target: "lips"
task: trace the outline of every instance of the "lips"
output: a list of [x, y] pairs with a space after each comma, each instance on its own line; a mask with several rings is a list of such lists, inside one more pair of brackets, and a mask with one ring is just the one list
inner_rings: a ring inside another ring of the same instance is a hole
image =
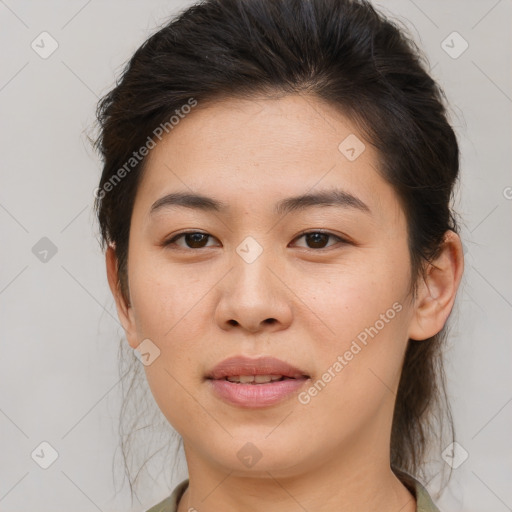
[[310, 382], [310, 376], [303, 370], [295, 367], [281, 360], [271, 357], [262, 357], [253, 359], [242, 356], [236, 356], [223, 361], [213, 368], [206, 377], [206, 383], [216, 397], [233, 406], [246, 409], [250, 408], [254, 409], [275, 406], [286, 400], [289, 400]]
[[[309, 376], [305, 371], [273, 357], [262, 357], [253, 359], [242, 356], [236, 356], [227, 359], [215, 366], [205, 378], [216, 380], [227, 379], [233, 382], [239, 380], [244, 383], [249, 383], [264, 384], [266, 379], [260, 378], [264, 375], [271, 380], [296, 379], [309, 378]], [[256, 379], [255, 376], [261, 377]]]

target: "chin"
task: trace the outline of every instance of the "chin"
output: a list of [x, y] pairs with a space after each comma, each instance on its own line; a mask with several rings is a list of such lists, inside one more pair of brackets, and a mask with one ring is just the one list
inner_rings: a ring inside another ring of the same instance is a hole
[[[269, 432], [267, 428], [264, 434], [254, 435], [248, 434], [231, 439], [226, 443], [218, 443], [213, 441], [206, 448], [216, 447], [220, 449], [210, 454], [210, 459], [214, 460], [226, 470], [236, 476], [259, 477], [269, 478], [269, 471], [274, 476], [279, 475], [283, 477], [290, 476], [299, 473], [299, 468], [307, 464], [306, 460], [298, 460], [298, 454], [305, 455], [299, 448], [304, 444], [303, 438], [294, 439], [289, 436], [276, 436], [273, 441], [270, 437], [265, 439]], [[283, 439], [288, 441], [285, 445]]]

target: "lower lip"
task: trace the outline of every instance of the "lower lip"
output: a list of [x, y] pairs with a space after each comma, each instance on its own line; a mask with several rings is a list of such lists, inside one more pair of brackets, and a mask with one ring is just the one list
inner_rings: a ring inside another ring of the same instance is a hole
[[266, 407], [277, 403], [289, 396], [296, 393], [309, 379], [304, 377], [299, 379], [288, 379], [261, 384], [255, 384], [233, 383], [224, 379], [209, 379], [214, 392], [222, 399], [231, 404], [241, 407], [251, 408]]

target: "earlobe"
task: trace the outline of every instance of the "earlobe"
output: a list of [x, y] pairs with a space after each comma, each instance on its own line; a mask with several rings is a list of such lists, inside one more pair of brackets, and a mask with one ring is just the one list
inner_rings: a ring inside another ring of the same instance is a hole
[[110, 289], [114, 298], [119, 319], [125, 332], [126, 337], [131, 347], [133, 348], [138, 345], [132, 307], [126, 301], [121, 291], [118, 270], [118, 261], [114, 246], [109, 245], [105, 253], [107, 277]]
[[452, 309], [461, 279], [464, 265], [462, 244], [458, 235], [450, 230], [445, 233], [444, 241], [439, 254], [426, 268], [424, 277], [421, 281], [415, 303], [415, 309], [409, 331], [409, 338], [416, 340], [425, 340], [440, 332], [444, 326]]

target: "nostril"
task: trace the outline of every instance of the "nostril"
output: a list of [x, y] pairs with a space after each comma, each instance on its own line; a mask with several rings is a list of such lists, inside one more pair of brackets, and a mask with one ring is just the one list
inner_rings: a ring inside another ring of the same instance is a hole
[[[273, 318], [269, 318], [263, 321], [263, 322], [267, 324], [273, 324], [277, 322], [277, 320]], [[240, 325], [236, 320], [232, 319], [228, 321], [228, 325], [229, 324], [233, 326], [237, 326]]]

